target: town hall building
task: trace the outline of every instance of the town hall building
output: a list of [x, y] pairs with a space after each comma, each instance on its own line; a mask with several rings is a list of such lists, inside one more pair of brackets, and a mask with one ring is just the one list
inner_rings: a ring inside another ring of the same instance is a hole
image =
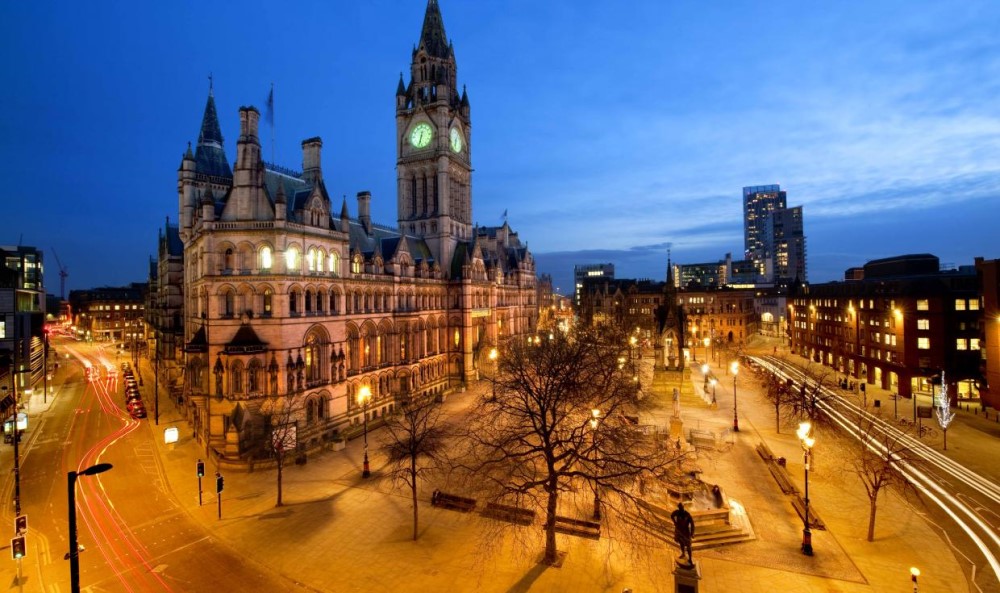
[[408, 84], [401, 76], [396, 93], [397, 221], [382, 225], [371, 219], [371, 201], [383, 198], [359, 190], [355, 204], [333, 203], [325, 187], [320, 137], [303, 140], [301, 172], [262, 162], [258, 109], [241, 106], [235, 162], [229, 164], [211, 89], [196, 146], [184, 154], [178, 173], [178, 222], [162, 230], [157, 264], [151, 266], [150, 318], [157, 336], [156, 356], [201, 445], [219, 460], [240, 463], [267, 456], [281, 427], [282, 444], [302, 452], [356, 433], [364, 418], [377, 419], [414, 398], [441, 397], [478, 378], [478, 368], [493, 344], [534, 331], [538, 316], [535, 264], [531, 253], [510, 226], [478, 227], [473, 223], [470, 101], [464, 87], [459, 87], [454, 49], [447, 39], [437, 0], [428, 1], [419, 42], [413, 51]]

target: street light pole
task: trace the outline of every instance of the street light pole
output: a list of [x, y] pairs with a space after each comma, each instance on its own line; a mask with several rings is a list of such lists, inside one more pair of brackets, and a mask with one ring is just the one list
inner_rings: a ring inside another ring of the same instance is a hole
[[804, 422], [800, 424], [797, 434], [802, 446], [804, 454], [804, 467], [805, 477], [804, 500], [804, 524], [801, 551], [808, 556], [813, 556], [813, 551], [811, 541], [811, 533], [809, 521], [809, 485], [810, 451], [815, 441], [810, 435], [812, 428], [810, 422]]
[[730, 369], [733, 375], [734, 399], [734, 407], [733, 432], [739, 432], [739, 428], [737, 408], [737, 376], [739, 368], [738, 362], [734, 361], [730, 364]]
[[911, 576], [911, 580], [913, 584], [913, 592], [918, 593], [918, 578], [920, 575], [920, 570], [915, 567], [911, 567], [910, 570]]
[[367, 408], [368, 402], [371, 398], [371, 390], [369, 386], [365, 385], [360, 388], [358, 398], [363, 407], [364, 421], [364, 452], [362, 477], [366, 478], [370, 477], [370, 467], [368, 453], [367, 428], [368, 424], [368, 419]]
[[496, 397], [496, 386], [497, 364], [498, 353], [497, 349], [494, 347], [490, 349], [488, 356], [491, 362], [493, 369], [493, 375], [491, 379], [491, 401], [495, 401]]
[[75, 489], [77, 477], [83, 475], [95, 475], [112, 469], [112, 464], [106, 463], [101, 463], [89, 467], [79, 472], [71, 471], [67, 473], [68, 489], [69, 551], [67, 555], [70, 561], [71, 579], [71, 593], [80, 593], [80, 587], [79, 548], [77, 540]]

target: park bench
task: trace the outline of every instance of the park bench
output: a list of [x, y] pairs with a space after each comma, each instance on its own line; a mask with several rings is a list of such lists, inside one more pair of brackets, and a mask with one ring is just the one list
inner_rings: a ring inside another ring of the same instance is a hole
[[514, 506], [491, 502], [486, 505], [482, 515], [487, 517], [506, 521], [521, 525], [531, 525], [534, 521], [535, 515], [535, 511]]
[[555, 516], [555, 531], [566, 534], [593, 539], [600, 539], [600, 523], [585, 520], [581, 520], [560, 516]]
[[763, 460], [767, 462], [771, 462], [774, 458], [774, 456], [767, 445], [763, 442], [761, 442], [756, 446], [756, 450]]
[[[825, 530], [825, 525], [816, 512], [814, 507], [810, 505], [809, 514], [809, 525], [811, 529]], [[805, 504], [803, 498], [797, 495], [792, 498], [792, 504], [801, 518], [805, 519]]]
[[475, 509], [477, 504], [475, 499], [454, 495], [435, 490], [432, 495], [431, 501], [432, 506], [465, 512], [469, 512]]
[[769, 463], [768, 467], [775, 480], [784, 494], [797, 494], [798, 492], [797, 488], [792, 483], [785, 467], [776, 463]]

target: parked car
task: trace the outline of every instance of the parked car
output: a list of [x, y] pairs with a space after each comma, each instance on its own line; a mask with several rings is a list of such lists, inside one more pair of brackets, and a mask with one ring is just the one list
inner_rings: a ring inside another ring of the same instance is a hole
[[138, 419], [146, 418], [147, 414], [145, 408], [139, 401], [136, 406], [135, 404], [130, 411], [131, 418]]

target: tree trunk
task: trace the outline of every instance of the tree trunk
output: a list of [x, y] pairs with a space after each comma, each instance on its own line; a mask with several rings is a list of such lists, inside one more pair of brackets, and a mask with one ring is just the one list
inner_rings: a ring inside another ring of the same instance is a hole
[[544, 562], [550, 565], [556, 563], [557, 557], [555, 523], [557, 507], [557, 501], [558, 491], [555, 483], [556, 479], [553, 477], [550, 481], [548, 488], [548, 498], [546, 514], [545, 533], [545, 545]]
[[776, 420], [776, 433], [780, 435], [780, 403], [776, 402], [775, 406]]
[[947, 449], [947, 428], [943, 428], [943, 450], [946, 451]]
[[867, 541], [873, 542], [874, 538], [878, 492], [876, 489], [870, 499], [870, 511]]
[[418, 539], [418, 498], [417, 478], [416, 457], [412, 455], [411, 460], [410, 474], [411, 480], [412, 501], [413, 507], [413, 542]]

